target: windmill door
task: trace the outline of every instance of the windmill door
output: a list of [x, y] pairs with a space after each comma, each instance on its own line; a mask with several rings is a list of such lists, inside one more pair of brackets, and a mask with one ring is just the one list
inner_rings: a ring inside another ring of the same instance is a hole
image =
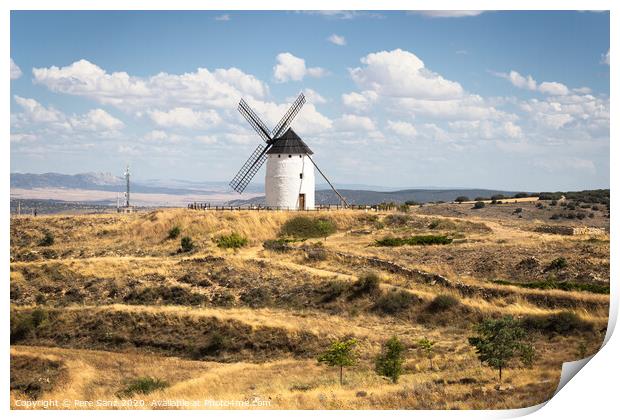
[[305, 205], [305, 194], [299, 194], [299, 208], [300, 210], [304, 210], [306, 206]]

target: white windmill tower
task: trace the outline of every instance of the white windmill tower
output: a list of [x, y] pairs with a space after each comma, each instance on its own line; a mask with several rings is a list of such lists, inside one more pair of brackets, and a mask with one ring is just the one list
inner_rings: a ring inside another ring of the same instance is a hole
[[306, 100], [302, 92], [277, 125], [271, 132], [242, 98], [237, 108], [265, 142], [257, 147], [230, 183], [231, 187], [241, 194], [266, 160], [267, 162], [265, 181], [266, 206], [272, 208], [290, 210], [311, 210], [315, 208], [315, 189], [314, 166], [318, 170], [346, 206], [346, 201], [335, 189], [311, 157], [312, 151], [290, 127], [293, 120], [301, 109]]

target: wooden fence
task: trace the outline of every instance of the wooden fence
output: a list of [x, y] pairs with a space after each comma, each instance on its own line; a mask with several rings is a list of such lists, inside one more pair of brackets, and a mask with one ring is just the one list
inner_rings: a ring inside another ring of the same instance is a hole
[[235, 206], [213, 205], [209, 203], [201, 203], [195, 202], [187, 205], [187, 208], [192, 210], [215, 211], [303, 211], [307, 212], [320, 211], [328, 211], [348, 209], [351, 210], [375, 210], [394, 210], [399, 207], [396, 205], [350, 205], [346, 206], [340, 205], [318, 205], [313, 209], [306, 209], [302, 210], [286, 208], [262, 206]]

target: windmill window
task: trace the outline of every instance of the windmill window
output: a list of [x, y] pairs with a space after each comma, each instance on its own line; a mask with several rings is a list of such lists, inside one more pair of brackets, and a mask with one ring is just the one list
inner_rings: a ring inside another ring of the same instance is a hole
[[282, 156], [279, 154], [278, 157], [279, 158]]
[[299, 155], [300, 158], [302, 158], [302, 155]]
[[300, 175], [300, 179], [303, 179], [303, 173], [300, 173], [299, 177]]
[[289, 158], [293, 157], [291, 156], [293, 155], [288, 155]]

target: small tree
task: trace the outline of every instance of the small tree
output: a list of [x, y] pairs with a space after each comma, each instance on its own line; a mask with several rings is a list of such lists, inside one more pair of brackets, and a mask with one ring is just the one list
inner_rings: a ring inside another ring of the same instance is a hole
[[194, 244], [191, 238], [192, 237], [183, 237], [181, 240], [181, 251], [184, 252], [189, 252], [193, 250], [194, 248]]
[[468, 338], [469, 343], [476, 348], [476, 352], [480, 361], [485, 362], [491, 367], [499, 370], [499, 381], [501, 385], [503, 369], [507, 367], [509, 362], [518, 357], [525, 366], [530, 366], [533, 362], [535, 354], [533, 346], [529, 342], [527, 333], [512, 316], [507, 316], [497, 319], [486, 319], [476, 325], [475, 331], [478, 335]]
[[377, 358], [375, 364], [375, 370], [379, 375], [387, 377], [391, 379], [393, 383], [397, 383], [399, 378], [403, 371], [403, 365], [404, 359], [403, 354], [405, 349], [403, 344], [399, 341], [397, 337], [393, 335], [384, 345], [383, 351]]
[[469, 197], [465, 196], [458, 196], [455, 200], [455, 202], [460, 203], [467, 201], [470, 201]]
[[485, 203], [482, 201], [478, 201], [474, 204], [473, 209], [480, 209], [485, 207]]
[[424, 338], [418, 341], [418, 346], [429, 360], [430, 364], [430, 369], [432, 370], [433, 369], [433, 365], [432, 360], [434, 356], [435, 350], [434, 348], [435, 342], [430, 340], [425, 337]]
[[331, 344], [328, 350], [327, 350], [317, 358], [319, 363], [324, 363], [330, 366], [335, 366], [339, 367], [340, 373], [339, 377], [341, 386], [343, 383], [343, 368], [349, 366], [354, 366], [357, 360], [357, 355], [354, 350], [358, 340], [352, 339], [344, 341], [336, 341]]

